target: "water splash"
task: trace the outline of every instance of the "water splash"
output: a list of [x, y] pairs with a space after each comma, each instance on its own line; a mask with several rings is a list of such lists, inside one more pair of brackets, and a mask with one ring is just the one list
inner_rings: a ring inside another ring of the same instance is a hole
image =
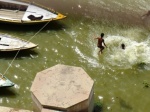
[[[142, 63], [146, 63], [149, 64], [150, 62], [150, 52], [149, 54], [150, 50], [150, 41], [148, 40], [142, 42], [138, 42], [135, 40], [131, 39], [127, 37], [119, 36], [108, 36], [105, 40], [108, 46], [109, 46], [106, 53], [106, 57], [104, 57], [107, 62], [108, 63], [114, 66], [119, 66], [127, 68], [133, 67], [131, 66]], [[124, 51], [121, 47], [121, 44], [123, 43], [125, 44], [125, 48]]]
[[96, 59], [89, 57], [83, 54], [77, 46], [75, 49], [75, 51], [82, 59], [84, 61], [88, 62], [90, 66], [97, 67], [101, 66], [100, 65]]

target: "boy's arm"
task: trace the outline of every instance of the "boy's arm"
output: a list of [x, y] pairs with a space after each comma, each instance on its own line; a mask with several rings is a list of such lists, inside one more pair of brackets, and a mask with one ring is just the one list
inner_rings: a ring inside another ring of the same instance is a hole
[[105, 46], [106, 47], [107, 47], [104, 40], [103, 41], [103, 42]]

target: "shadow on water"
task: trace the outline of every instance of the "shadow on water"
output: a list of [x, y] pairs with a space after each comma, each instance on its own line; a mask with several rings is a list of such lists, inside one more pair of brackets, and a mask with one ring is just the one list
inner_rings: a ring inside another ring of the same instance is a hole
[[17, 95], [13, 92], [14, 91], [10, 89], [12, 88], [0, 88], [0, 97], [15, 97]]
[[138, 68], [136, 69], [140, 70], [150, 70], [150, 64], [149, 63], [141, 62], [142, 63], [138, 63], [132, 67]]
[[121, 98], [119, 98], [119, 102], [121, 107], [129, 111], [130, 110], [132, 110], [132, 108], [126, 101]]
[[[22, 59], [22, 57], [31, 57], [31, 54], [32, 56], [37, 56], [39, 54], [36, 51], [33, 50], [23, 50], [23, 51], [19, 51], [19, 54], [18, 51], [10, 51], [10, 52], [0, 52], [0, 59], [4, 59], [4, 60], [12, 60], [17, 55], [16, 60], [19, 60]], [[18, 54], [18, 55], [17, 54]]]
[[4, 33], [8, 31], [11, 32], [9, 31], [14, 32], [14, 31], [17, 32], [32, 31], [38, 31], [42, 28], [43, 28], [42, 31], [49, 30], [53, 30], [58, 31], [63, 29], [61, 28], [65, 28], [65, 25], [64, 24], [59, 22], [60, 21], [52, 21], [47, 24], [47, 23], [36, 24], [26, 25], [14, 24], [4, 23], [0, 23], [1, 27], [2, 34], [3, 33]]

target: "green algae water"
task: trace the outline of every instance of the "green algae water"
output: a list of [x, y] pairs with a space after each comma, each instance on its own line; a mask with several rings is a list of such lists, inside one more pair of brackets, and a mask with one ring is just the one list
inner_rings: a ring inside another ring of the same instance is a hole
[[[20, 52], [11, 65], [11, 63], [17, 52], [4, 53], [0, 51], [0, 72], [3, 73], [9, 68], [5, 75], [7, 77], [16, 84], [14, 87], [8, 88], [0, 88], [0, 105], [12, 107], [32, 110], [32, 101], [30, 95], [30, 89], [36, 73], [53, 66], [57, 64], [62, 64], [81, 67], [85, 70], [94, 81], [95, 83], [94, 89], [95, 101], [100, 101], [103, 107], [102, 112], [149, 112], [150, 110], [149, 106], [150, 102], [149, 98], [150, 94], [150, 39], [149, 24], [144, 23], [148, 23], [141, 19], [141, 16], [149, 10], [150, 1], [146, 0], [136, 0], [132, 1], [128, 0], [124, 1], [120, 0], [113, 1], [107, 0], [91, 0], [76, 1], [70, 0], [71, 1], [64, 0], [60, 1], [44, 0], [46, 1], [35, 0], [34, 2], [50, 7], [68, 16], [64, 19], [59, 21], [50, 22], [39, 34], [35, 35], [45, 24], [26, 26], [5, 24], [1, 24], [0, 32], [12, 35], [28, 40], [32, 37], [31, 42], [38, 44], [38, 47], [34, 49]], [[107, 46], [102, 55], [98, 54], [97, 42], [94, 38], [99, 36], [103, 31], [105, 34], [104, 38]], [[121, 45], [123, 42], [126, 46], [125, 50], [121, 49]]]

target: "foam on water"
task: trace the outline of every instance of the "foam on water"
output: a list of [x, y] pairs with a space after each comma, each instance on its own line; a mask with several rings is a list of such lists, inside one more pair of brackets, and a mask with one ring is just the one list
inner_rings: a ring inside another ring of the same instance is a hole
[[[141, 42], [139, 42], [135, 40], [131, 39], [127, 37], [119, 36], [108, 36], [105, 40], [108, 46], [107, 52], [106, 53], [106, 57], [104, 57], [105, 61], [110, 64], [114, 66], [119, 66], [127, 68], [133, 67], [131, 66], [142, 63], [149, 64], [150, 62], [150, 43], [149, 39], [145, 41]], [[125, 45], [125, 49], [123, 49], [122, 50], [121, 45], [123, 42]]]
[[[77, 54], [79, 55], [81, 59], [80, 61], [88, 63], [89, 66], [94, 67], [98, 67], [102, 68], [103, 64], [105, 64], [105, 66], [114, 66], [119, 67], [125, 69], [131, 68], [136, 65], [138, 66], [139, 65], [143, 64], [147, 66], [146, 69], [148, 69], [150, 65], [150, 44], [150, 40], [148, 39], [141, 42], [139, 42], [136, 38], [130, 37], [132, 38], [121, 36], [114, 36], [110, 35], [106, 37], [105, 38], [105, 42], [108, 48], [104, 49], [104, 51], [102, 55], [98, 54], [99, 50], [96, 45], [96, 41], [92, 39], [89, 39], [89, 45], [88, 45], [92, 52], [92, 54], [90, 55], [85, 55], [80, 48], [76, 46], [74, 49], [76, 53]], [[123, 42], [125, 45], [125, 49], [123, 49], [122, 50], [121, 45]], [[104, 61], [102, 62], [101, 63], [101, 58]]]
[[75, 52], [81, 57], [83, 61], [87, 61], [88, 62], [90, 66], [96, 67], [100, 67], [100, 65], [96, 59], [89, 57], [83, 54], [77, 46], [75, 49]]

